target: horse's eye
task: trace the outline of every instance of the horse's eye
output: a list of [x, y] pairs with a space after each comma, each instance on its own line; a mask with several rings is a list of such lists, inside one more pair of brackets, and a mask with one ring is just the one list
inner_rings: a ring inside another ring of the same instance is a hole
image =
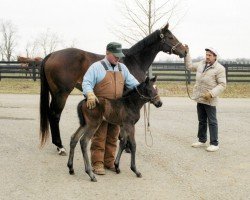
[[168, 38], [172, 40], [173, 38], [174, 40], [173, 36], [169, 36]]

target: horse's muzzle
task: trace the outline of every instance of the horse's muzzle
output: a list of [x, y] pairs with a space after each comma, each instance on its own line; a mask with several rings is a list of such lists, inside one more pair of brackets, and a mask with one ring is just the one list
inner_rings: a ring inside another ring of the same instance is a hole
[[153, 102], [154, 106], [158, 108], [162, 106], [163, 103], [160, 101], [156, 101], [158, 102]]

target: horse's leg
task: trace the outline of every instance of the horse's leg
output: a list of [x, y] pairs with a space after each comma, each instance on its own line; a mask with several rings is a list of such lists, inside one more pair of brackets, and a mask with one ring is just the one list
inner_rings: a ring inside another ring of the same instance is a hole
[[78, 142], [80, 138], [84, 133], [84, 127], [80, 126], [75, 133], [71, 136], [70, 147], [70, 151], [69, 156], [68, 163], [67, 165], [69, 169], [69, 172], [72, 176], [74, 173], [73, 165], [74, 153], [75, 147]]
[[89, 159], [87, 151], [87, 148], [89, 141], [97, 130], [99, 126], [98, 126], [94, 128], [92, 127], [93, 128], [88, 127], [86, 130], [85, 134], [81, 137], [80, 142], [82, 152], [85, 166], [85, 171], [89, 176], [93, 182], [97, 182], [97, 179], [96, 179], [92, 170], [92, 169]]
[[121, 127], [120, 134], [120, 140], [118, 152], [116, 157], [114, 165], [115, 165], [116, 173], [120, 173], [119, 165], [120, 163], [120, 159], [123, 151], [126, 147], [127, 141], [127, 136], [124, 134], [126, 134], [123, 128], [124, 127]]
[[54, 95], [52, 95], [52, 100], [50, 106], [49, 119], [51, 131], [52, 139], [52, 143], [56, 145], [59, 155], [66, 155], [66, 151], [62, 144], [60, 134], [59, 123], [62, 111], [65, 105], [66, 101], [67, 98], [69, 94], [67, 93], [58, 93]]
[[138, 177], [142, 177], [141, 173], [137, 170], [135, 160], [136, 146], [136, 142], [134, 137], [135, 129], [134, 125], [131, 125], [129, 128], [128, 132], [129, 136], [128, 134], [129, 140], [129, 144], [131, 152], [131, 169], [137, 176]]

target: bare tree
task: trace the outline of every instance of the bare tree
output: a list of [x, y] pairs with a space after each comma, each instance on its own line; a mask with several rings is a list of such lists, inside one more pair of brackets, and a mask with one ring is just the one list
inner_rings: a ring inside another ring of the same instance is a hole
[[57, 34], [53, 33], [48, 30], [45, 33], [41, 34], [38, 40], [38, 42], [40, 46], [42, 49], [44, 56], [45, 56], [52, 52], [56, 50], [57, 46], [58, 47], [61, 42], [61, 40], [59, 38]]
[[72, 39], [70, 42], [65, 45], [64, 44], [64, 48], [76, 48], [77, 45], [76, 44], [78, 43], [77, 39]]
[[113, 32], [117, 37], [126, 42], [130, 44], [134, 44], [134, 43], [150, 34], [157, 28], [159, 28], [159, 24], [164, 25], [171, 19], [177, 20], [172, 18], [174, 18], [174, 14], [179, 16], [182, 12], [182, 17], [175, 23], [175, 27], [184, 16], [183, 11], [180, 7], [180, 0], [167, 0], [163, 1], [159, 0], [123, 0], [122, 4], [118, 4], [119, 10], [123, 14], [124, 20], [118, 26], [119, 28], [114, 30]]
[[1, 28], [0, 28], [2, 44], [1, 47], [1, 52], [2, 56], [6, 58], [7, 61], [10, 61], [13, 56], [13, 54], [14, 50], [17, 45], [16, 40], [17, 34], [17, 30], [15, 26], [16, 25], [13, 25], [11, 21], [2, 21], [1, 24]]
[[34, 41], [27, 42], [25, 50], [26, 52], [26, 57], [29, 58], [36, 57], [38, 54], [39, 42], [36, 38]]
[[2, 44], [0, 44], [0, 48], [1, 60], [2, 62], [4, 59], [4, 55], [3, 51]]
[[[164, 25], [171, 19], [183, 12], [179, 5], [181, 0], [127, 0], [123, 0], [122, 4], [118, 5], [120, 7], [119, 11], [123, 14], [124, 20], [117, 26], [120, 27], [112, 32], [120, 39], [131, 45], [152, 33], [156, 28], [159, 28], [159, 24]], [[152, 67], [148, 69], [149, 76], [152, 76]], [[176, 23], [175, 21], [175, 27], [185, 15], [185, 13]]]

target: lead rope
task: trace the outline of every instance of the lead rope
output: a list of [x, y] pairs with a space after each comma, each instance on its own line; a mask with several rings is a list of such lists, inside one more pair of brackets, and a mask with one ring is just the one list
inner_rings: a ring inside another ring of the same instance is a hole
[[186, 82], [185, 80], [186, 84], [186, 89], [188, 96], [191, 100], [196, 100], [192, 98], [191, 98], [188, 87], [188, 82], [187, 78], [188, 74], [187, 76], [187, 71], [185, 68], [185, 76]]
[[[186, 84], [186, 89], [188, 96], [191, 100], [195, 100], [199, 99], [199, 97], [197, 98], [192, 98], [190, 95], [189, 91], [188, 86], [187, 74], [186, 71], [187, 71], [185, 68], [185, 72]], [[211, 102], [209, 102], [209, 105], [211, 105]]]
[[187, 71], [185, 68], [185, 73], [186, 85], [186, 89], [188, 96], [191, 100], [196, 100], [200, 98], [192, 98], [190, 95], [188, 85], [187, 75], [188, 77], [187, 72]]
[[[148, 112], [147, 110], [146, 103], [144, 106], [144, 120], [145, 136], [145, 143], [147, 147], [152, 147], [153, 145], [153, 139], [150, 128], [150, 120], [149, 122], [150, 118], [150, 103], [148, 103]], [[147, 134], [148, 132], [151, 138], [151, 144], [149, 145], [147, 141]]]

